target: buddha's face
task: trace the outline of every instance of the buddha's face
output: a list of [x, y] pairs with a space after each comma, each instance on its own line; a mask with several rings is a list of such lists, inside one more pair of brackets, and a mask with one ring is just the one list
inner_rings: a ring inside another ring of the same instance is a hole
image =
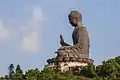
[[78, 21], [76, 17], [74, 17], [70, 16], [69, 19], [69, 23], [73, 26], [75, 27], [79, 25], [77, 25]]
[[77, 11], [70, 11], [72, 12], [68, 15], [69, 21], [69, 22], [72, 26], [76, 27], [80, 25], [81, 22], [82, 24], [82, 17], [81, 13], [80, 13]]

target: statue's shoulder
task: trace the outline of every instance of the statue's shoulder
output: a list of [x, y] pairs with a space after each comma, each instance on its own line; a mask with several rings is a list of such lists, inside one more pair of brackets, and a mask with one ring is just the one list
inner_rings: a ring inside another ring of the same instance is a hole
[[82, 24], [82, 28], [81, 26], [82, 30], [86, 30], [86, 26]]

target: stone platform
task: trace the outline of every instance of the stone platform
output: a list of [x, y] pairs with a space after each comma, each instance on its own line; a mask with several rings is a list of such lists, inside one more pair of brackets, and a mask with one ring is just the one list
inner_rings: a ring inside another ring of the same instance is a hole
[[55, 68], [57, 66], [59, 67], [57, 68], [61, 71], [66, 71], [73, 67], [82, 67], [86, 66], [90, 63], [93, 63], [94, 61], [95, 60], [84, 58], [85, 59], [80, 58], [76, 58], [78, 59], [72, 57], [70, 58], [57, 57], [57, 58], [48, 59], [47, 62], [49, 64], [45, 65], [45, 68], [50, 68], [48, 67]]

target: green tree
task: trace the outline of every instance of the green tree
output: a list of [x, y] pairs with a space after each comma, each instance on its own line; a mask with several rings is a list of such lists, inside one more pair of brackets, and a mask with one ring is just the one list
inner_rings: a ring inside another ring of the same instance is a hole
[[116, 80], [117, 80], [118, 76], [119, 78], [118, 74], [120, 71], [120, 66], [116, 60], [116, 58], [112, 58], [114, 59], [110, 59], [106, 61], [103, 61], [102, 65], [100, 65], [96, 66], [96, 72], [98, 76], [98, 77], [102, 77], [104, 79], [113, 80], [111, 79]]
[[0, 80], [8, 80], [3, 77], [1, 77]]
[[40, 73], [39, 69], [35, 68], [37, 69], [32, 69], [28, 70], [25, 74], [25, 79], [28, 80], [41, 80], [40, 77]]
[[8, 80], [9, 80], [9, 76], [7, 75], [5, 75], [5, 79]]
[[60, 72], [56, 72], [56, 70], [55, 69], [47, 68], [43, 70], [42, 70], [40, 74], [41, 78], [41, 80], [88, 80], [90, 79], [85, 77], [79, 76], [74, 75], [71, 71]]
[[88, 77], [93, 78], [97, 76], [95, 69], [95, 64], [94, 66], [91, 62], [90, 65], [89, 63], [87, 67], [82, 67], [84, 68], [80, 71], [80, 75], [82, 75]]
[[19, 64], [18, 64], [15, 71], [17, 72], [15, 73], [21, 73], [19, 74], [23, 75], [23, 72]]
[[8, 75], [9, 79], [9, 80], [13, 80], [14, 72], [14, 65], [13, 64], [9, 64], [11, 65], [8, 67], [9, 73], [9, 77]]
[[115, 56], [115, 60], [120, 66], [120, 56], [116, 57]]
[[17, 65], [14, 75], [13, 80], [23, 80], [23, 76], [24, 76], [22, 69], [21, 71], [20, 65]]

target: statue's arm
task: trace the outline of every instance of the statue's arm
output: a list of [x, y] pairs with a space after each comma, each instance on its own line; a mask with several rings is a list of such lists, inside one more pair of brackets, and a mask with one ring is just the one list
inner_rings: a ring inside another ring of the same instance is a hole
[[63, 36], [61, 34], [60, 36], [60, 44], [63, 46], [70, 46], [68, 43], [64, 42]]
[[60, 41], [60, 44], [63, 46], [71, 46], [69, 44], [63, 41]]
[[[86, 47], [87, 43], [86, 45], [86, 40], [88, 36], [87, 37], [87, 33], [88, 35], [86, 27], [82, 27], [84, 28], [78, 30], [77, 34], [78, 36], [78, 40], [77, 44], [76, 44], [72, 46], [66, 46], [68, 45], [70, 45], [64, 42], [62, 43], [61, 41], [61, 43], [65, 46], [59, 49], [65, 49], [63, 48], [68, 49], [73, 49], [79, 47], [81, 48], [81, 52], [83, 52]], [[63, 39], [63, 41], [64, 41], [64, 40]], [[65, 45], [64, 45], [64, 44], [65, 44]]]

